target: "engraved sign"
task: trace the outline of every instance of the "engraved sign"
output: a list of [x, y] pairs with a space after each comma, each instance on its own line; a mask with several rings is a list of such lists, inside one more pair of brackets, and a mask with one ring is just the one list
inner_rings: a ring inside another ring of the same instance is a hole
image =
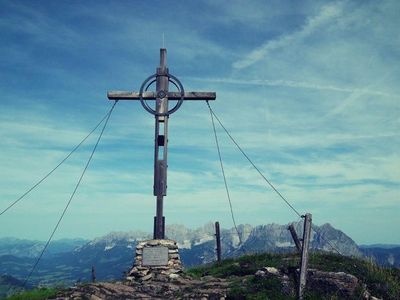
[[158, 247], [144, 247], [143, 250], [143, 255], [142, 266], [164, 266], [168, 265], [168, 249], [169, 248], [160, 246]]

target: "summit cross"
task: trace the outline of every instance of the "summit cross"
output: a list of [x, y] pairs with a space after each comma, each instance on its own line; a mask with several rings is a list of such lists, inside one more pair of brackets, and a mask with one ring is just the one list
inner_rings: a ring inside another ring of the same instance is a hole
[[[145, 80], [140, 88], [139, 92], [121, 91], [110, 91], [106, 94], [109, 100], [138, 100], [147, 111], [155, 116], [155, 136], [154, 159], [154, 180], [153, 193], [156, 198], [156, 215], [154, 218], [154, 226], [153, 239], [165, 239], [165, 218], [163, 215], [163, 199], [167, 194], [167, 170], [168, 123], [169, 115], [177, 111], [184, 101], [189, 100], [203, 100], [207, 101], [216, 99], [216, 92], [185, 92], [182, 84], [176, 77], [169, 73], [167, 66], [167, 52], [165, 48], [160, 48], [160, 66], [156, 69], [156, 73]], [[171, 109], [169, 109], [169, 100], [177, 100], [176, 105]], [[169, 83], [175, 86], [178, 92], [169, 92]], [[155, 100], [155, 110], [148, 104], [146, 100]], [[149, 87], [155, 83], [156, 85], [156, 91], [148, 91]]]

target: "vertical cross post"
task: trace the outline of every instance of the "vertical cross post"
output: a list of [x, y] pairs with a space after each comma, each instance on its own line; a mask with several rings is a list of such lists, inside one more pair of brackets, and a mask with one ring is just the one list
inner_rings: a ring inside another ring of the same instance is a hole
[[156, 86], [156, 110], [157, 114], [155, 116], [155, 140], [154, 163], [154, 180], [153, 193], [156, 198], [156, 213], [155, 220], [154, 239], [164, 239], [165, 233], [163, 211], [163, 197], [166, 196], [167, 182], [167, 157], [168, 135], [168, 122], [169, 116], [165, 115], [168, 111], [168, 90], [169, 86], [168, 69], [166, 65], [166, 49], [160, 49], [160, 65], [157, 69]]
[[311, 231], [312, 219], [312, 215], [308, 213], [304, 216], [304, 218], [303, 242], [301, 255], [300, 272], [298, 291], [298, 296], [300, 300], [304, 299], [303, 298], [304, 291], [306, 284], [308, 261], [309, 247]]
[[215, 222], [215, 228], [216, 246], [217, 258], [217, 262], [220, 262], [221, 260], [221, 247], [220, 230], [220, 226], [219, 222]]

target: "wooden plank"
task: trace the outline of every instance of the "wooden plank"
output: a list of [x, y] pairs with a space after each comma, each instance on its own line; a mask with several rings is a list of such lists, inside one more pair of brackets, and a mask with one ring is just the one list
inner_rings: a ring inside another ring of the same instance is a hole
[[311, 233], [312, 219], [312, 215], [308, 213], [303, 217], [305, 217], [304, 224], [303, 238], [302, 253], [300, 267], [300, 274], [298, 292], [298, 299], [302, 300], [304, 295], [304, 291], [306, 286], [307, 270], [308, 266], [309, 246]]
[[[139, 94], [138, 92], [118, 91], [110, 91], [106, 93], [109, 100], [140, 100]], [[156, 93], [154, 92], [144, 92], [143, 94], [143, 98], [146, 100], [154, 100], [156, 97]]]
[[215, 229], [216, 233], [215, 234], [216, 238], [216, 242], [217, 260], [219, 262], [221, 262], [221, 244], [220, 233], [220, 229], [219, 222], [215, 222]]
[[290, 232], [293, 239], [295, 243], [295, 245], [298, 251], [301, 252], [301, 247], [302, 247], [297, 235], [297, 234], [293, 225], [292, 223], [291, 225], [289, 225], [288, 229]]
[[[215, 100], [216, 98], [216, 93], [214, 92], [185, 92], [184, 95], [184, 100]], [[169, 92], [168, 95], [169, 100], [179, 100], [181, 97], [180, 93], [178, 92]]]
[[[118, 91], [110, 91], [106, 94], [109, 100], [140, 100], [139, 94], [138, 92]], [[216, 92], [184, 92], [184, 100], [216, 100]], [[143, 99], [148, 100], [155, 100], [157, 95], [156, 92], [143, 92]], [[168, 100], [178, 100], [182, 98], [179, 92], [168, 92]]]

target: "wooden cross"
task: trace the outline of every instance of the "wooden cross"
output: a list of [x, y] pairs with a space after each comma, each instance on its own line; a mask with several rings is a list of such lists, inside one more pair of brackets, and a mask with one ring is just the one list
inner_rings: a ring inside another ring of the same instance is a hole
[[[165, 219], [163, 215], [163, 198], [167, 193], [167, 166], [168, 124], [169, 115], [176, 111], [182, 104], [186, 100], [216, 100], [216, 92], [185, 92], [181, 83], [176, 77], [169, 73], [166, 63], [166, 59], [167, 51], [163, 47], [160, 51], [160, 66], [156, 69], [156, 73], [145, 80], [142, 85], [139, 92], [115, 91], [107, 92], [108, 100], [139, 100], [146, 110], [155, 116], [155, 135], [154, 168], [154, 180], [153, 193], [156, 198], [156, 215], [154, 218], [154, 230], [153, 239], [165, 239]], [[146, 101], [148, 100], [156, 100], [156, 105], [155, 109], [151, 108]], [[178, 90], [178, 92], [169, 92], [169, 83], [172, 83]], [[171, 109], [168, 108], [169, 100], [177, 100], [176, 105]], [[154, 83], [156, 83], [156, 91], [154, 92], [147, 90]]]

